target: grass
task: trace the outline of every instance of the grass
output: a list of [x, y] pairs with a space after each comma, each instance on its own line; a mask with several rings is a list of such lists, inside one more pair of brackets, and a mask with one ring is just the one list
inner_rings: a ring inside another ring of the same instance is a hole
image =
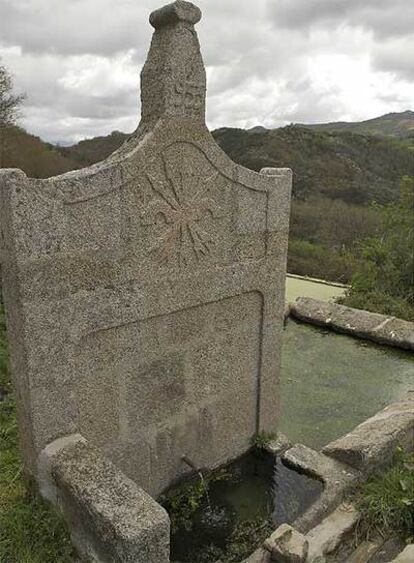
[[361, 514], [359, 528], [367, 538], [378, 532], [385, 537], [391, 534], [397, 534], [407, 541], [412, 541], [414, 537], [414, 454], [407, 453], [400, 449], [398, 449], [393, 464], [387, 471], [382, 474], [374, 476], [363, 485], [358, 493], [356, 505]]
[[277, 438], [277, 434], [272, 432], [264, 432], [264, 431], [255, 435], [252, 439], [252, 445], [257, 451], [265, 450], [268, 445]]
[[0, 403], [0, 563], [70, 563], [74, 555], [67, 530], [59, 514], [41, 498], [34, 488], [23, 479], [21, 458], [19, 454], [15, 402], [11, 387], [3, 310], [0, 303], [0, 396], [4, 398]]

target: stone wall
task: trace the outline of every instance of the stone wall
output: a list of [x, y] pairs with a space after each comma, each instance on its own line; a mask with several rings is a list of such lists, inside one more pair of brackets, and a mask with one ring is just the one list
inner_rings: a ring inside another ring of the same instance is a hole
[[276, 429], [278, 418], [278, 391], [291, 183], [291, 171], [283, 169], [254, 173], [231, 162], [215, 143], [205, 125], [205, 73], [194, 25], [202, 15], [192, 4], [180, 0], [151, 16], [155, 32], [148, 60], [142, 74], [142, 121], [137, 131], [121, 149], [105, 161], [90, 168], [45, 180], [28, 179], [20, 170], [0, 171], [0, 222], [3, 232], [2, 268], [13, 377], [16, 390], [25, 470], [36, 475], [37, 454], [50, 442], [63, 436], [79, 433], [111, 459], [129, 477], [154, 496], [189, 469], [181, 459], [185, 454], [199, 467], [215, 467], [246, 451], [255, 432]]

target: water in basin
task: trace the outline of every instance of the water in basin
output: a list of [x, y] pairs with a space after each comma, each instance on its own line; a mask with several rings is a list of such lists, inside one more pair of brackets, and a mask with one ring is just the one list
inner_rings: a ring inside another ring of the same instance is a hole
[[366, 341], [297, 322], [290, 318], [284, 332], [282, 367], [281, 396], [282, 401], [281, 430], [294, 442], [300, 442], [313, 448], [318, 449], [332, 440], [350, 431], [358, 424], [376, 413], [388, 404], [403, 398], [414, 388], [414, 354], [395, 348], [377, 345]]
[[204, 495], [198, 507], [191, 516], [190, 521], [178, 519], [178, 527], [174, 522], [174, 507], [177, 497], [177, 489], [168, 492], [163, 502], [172, 517], [173, 527], [171, 542], [171, 560], [184, 563], [214, 563], [219, 559], [225, 563], [239, 562], [250, 554], [257, 547], [283, 522], [291, 523], [311, 505], [323, 489], [322, 483], [287, 466], [278, 458], [265, 453], [259, 454], [251, 452], [225, 468], [209, 481], [208, 494]]

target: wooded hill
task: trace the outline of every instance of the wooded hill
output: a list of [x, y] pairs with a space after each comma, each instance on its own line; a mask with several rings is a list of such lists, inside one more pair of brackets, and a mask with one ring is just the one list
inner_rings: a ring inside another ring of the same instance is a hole
[[0, 168], [21, 168], [29, 177], [38, 178], [44, 178], [60, 174], [74, 169], [79, 167], [78, 163], [74, 161], [67, 155], [62, 155], [56, 147], [51, 144], [44, 142], [39, 138], [26, 132], [24, 129], [14, 126], [8, 127], [0, 127]]
[[414, 154], [396, 140], [371, 137], [345, 132], [336, 133], [313, 131], [296, 125], [274, 130], [256, 129], [249, 131], [238, 129], [220, 129], [214, 132], [214, 137], [226, 153], [235, 161], [247, 167], [257, 171], [264, 167], [290, 167], [294, 172], [294, 196], [300, 199], [306, 199], [312, 196], [322, 195], [334, 199], [340, 199], [348, 203], [364, 204], [373, 200], [388, 201], [396, 197], [401, 176], [414, 174]]
[[315, 130], [332, 132], [345, 131], [367, 135], [388, 137], [390, 136], [402, 139], [412, 139], [414, 144], [414, 111], [409, 110], [398, 113], [390, 113], [377, 118], [372, 119], [360, 122], [336, 122], [323, 124], [301, 125], [300, 126]]
[[[358, 205], [373, 201], [386, 202], [397, 197], [400, 179], [406, 175], [414, 176], [414, 154], [399, 139], [410, 131], [409, 123], [414, 123], [414, 112], [405, 112], [401, 114], [392, 114], [358, 124], [332, 124], [309, 126], [292, 126], [271, 130], [259, 127], [249, 130], [226, 128], [215, 130], [212, 134], [225, 152], [236, 162], [257, 171], [264, 167], [291, 167], [294, 172], [294, 197], [302, 200], [317, 196], [322, 196]], [[70, 147], [53, 146], [27, 133], [22, 129], [16, 127], [0, 132], [0, 167], [20, 167], [31, 177], [46, 177], [89, 165], [104, 159], [121, 145], [129, 135], [117, 131], [105, 136], [82, 141]], [[351, 132], [357, 129], [363, 130], [368, 123], [373, 131], [387, 132], [394, 136], [386, 138]]]

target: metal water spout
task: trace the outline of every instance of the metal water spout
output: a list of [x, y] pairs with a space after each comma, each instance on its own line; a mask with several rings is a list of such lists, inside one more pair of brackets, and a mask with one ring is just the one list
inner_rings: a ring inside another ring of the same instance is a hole
[[202, 473], [201, 469], [197, 467], [195, 463], [190, 460], [187, 455], [183, 455], [181, 459], [187, 465], [197, 473], [199, 477], [204, 489], [204, 493], [206, 497], [209, 509], [211, 510], [211, 505], [208, 487], [208, 482], [206, 482]]
[[181, 459], [182, 459], [182, 461], [192, 469], [198, 473], [201, 473], [200, 469], [185, 455], [183, 455]]

